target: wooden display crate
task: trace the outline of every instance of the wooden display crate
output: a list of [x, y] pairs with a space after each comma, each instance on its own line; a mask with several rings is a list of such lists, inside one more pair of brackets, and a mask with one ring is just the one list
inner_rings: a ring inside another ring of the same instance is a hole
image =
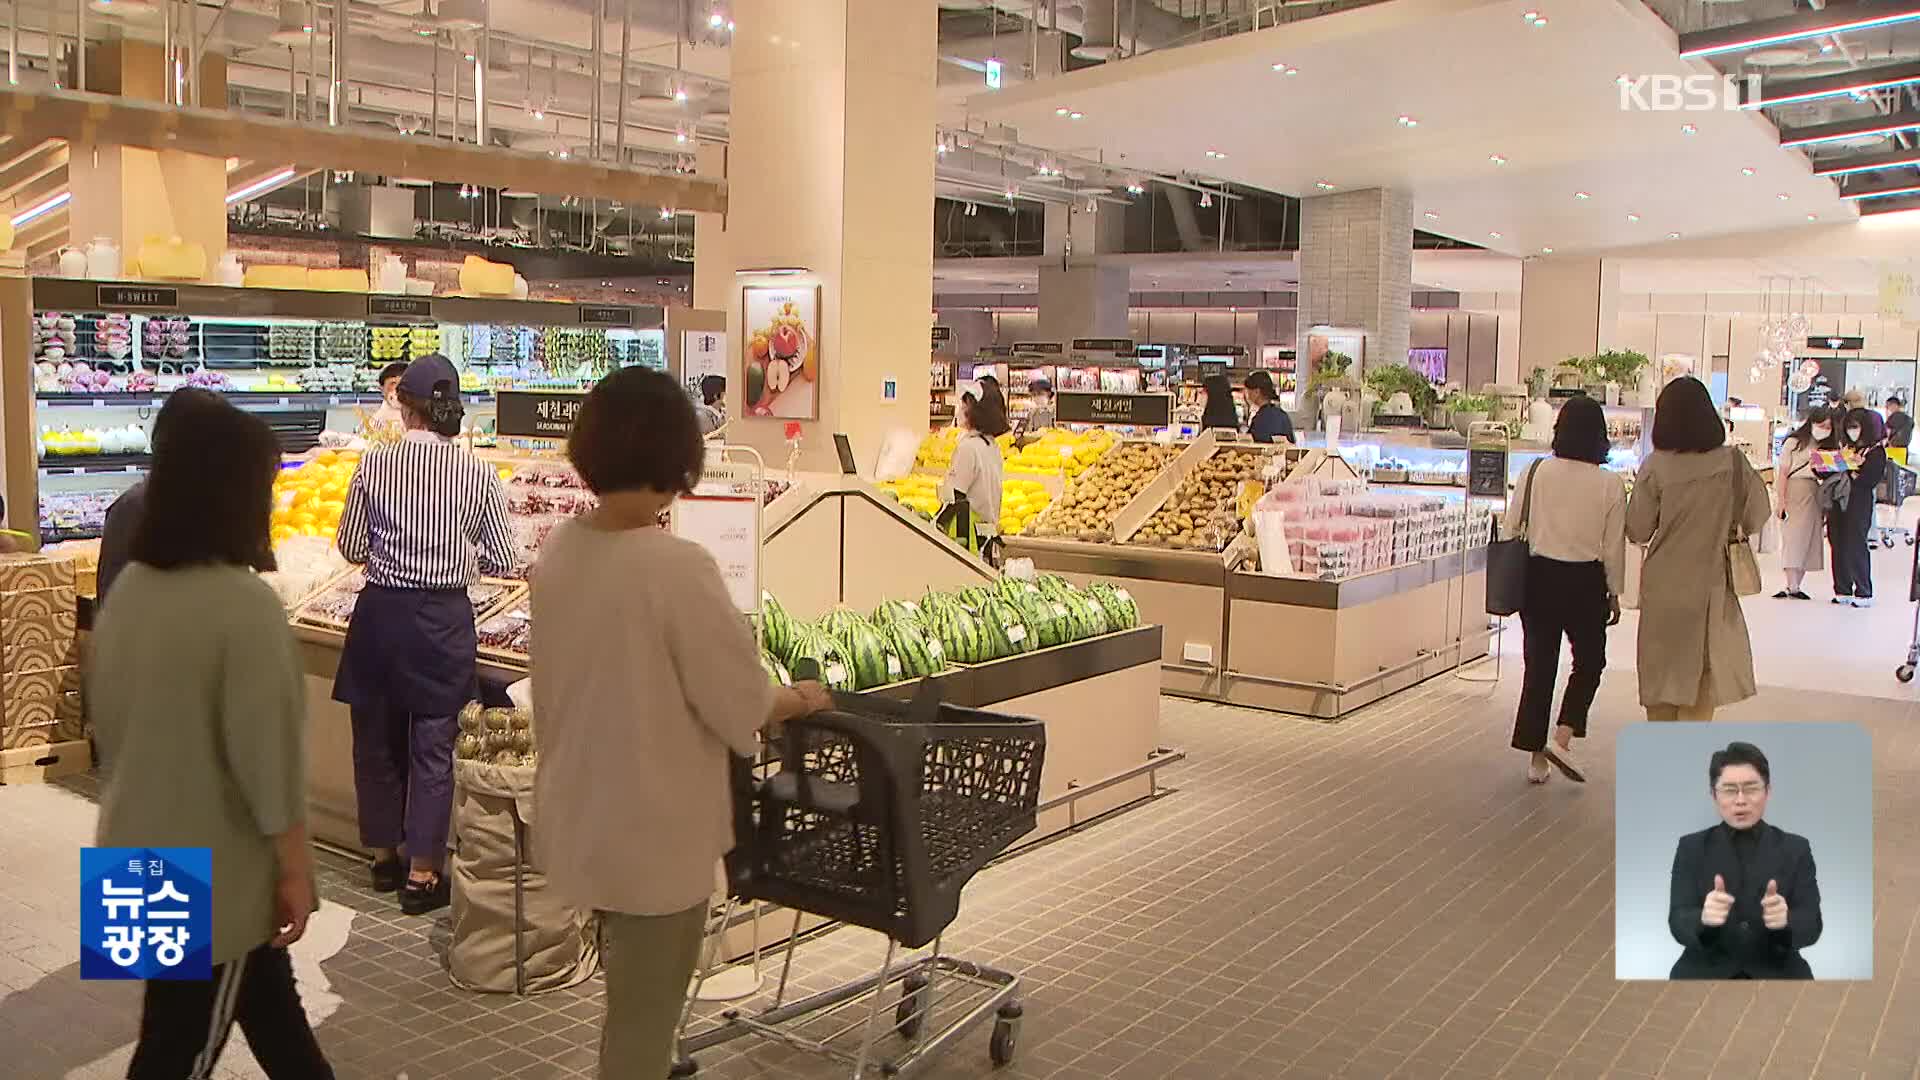
[[0, 751], [0, 786], [46, 782], [61, 777], [85, 772], [93, 766], [92, 748], [89, 741], [82, 739], [43, 745]]

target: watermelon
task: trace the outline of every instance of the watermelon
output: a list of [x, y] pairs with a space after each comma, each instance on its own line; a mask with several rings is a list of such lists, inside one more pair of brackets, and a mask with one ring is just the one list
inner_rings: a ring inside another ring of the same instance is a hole
[[1137, 606], [1129, 593], [1124, 588], [1115, 586], [1110, 583], [1095, 581], [1088, 586], [1088, 594], [1100, 604], [1106, 614], [1110, 631], [1130, 629], [1139, 625], [1139, 617]]
[[995, 594], [1001, 598], [1012, 602], [1016, 602], [1025, 595], [1031, 592], [1038, 592], [1038, 586], [1031, 582], [1010, 576], [1002, 576], [996, 583], [994, 587]]
[[902, 621], [918, 625], [920, 617], [920, 608], [911, 601], [887, 600], [880, 604], [873, 613], [871, 621], [877, 626], [890, 626]]
[[1075, 590], [1065, 595], [1062, 600], [1072, 612], [1073, 631], [1070, 640], [1078, 640], [1105, 634], [1110, 631], [1109, 620], [1105, 610], [1099, 602], [1086, 594]]
[[982, 611], [986, 603], [996, 595], [991, 587], [984, 585], [975, 585], [962, 588], [958, 593], [958, 598], [961, 603], [976, 614]]
[[887, 638], [875, 627], [863, 619], [856, 618], [850, 621], [844, 621], [844, 629], [836, 638], [853, 667], [855, 688], [863, 690], [897, 681], [904, 677], [903, 665], [892, 652]]
[[792, 678], [786, 667], [771, 651], [763, 649], [761, 653], [761, 663], [768, 676], [771, 683], [777, 686], [792, 686]]
[[1062, 577], [1056, 574], [1042, 574], [1035, 583], [1042, 593], [1052, 599], [1059, 600], [1070, 594], [1077, 592], [1072, 585]]
[[1044, 648], [1062, 644], [1072, 639], [1069, 633], [1071, 611], [1064, 603], [1050, 599], [1035, 588], [1021, 593], [1010, 602], [1019, 612], [1024, 622], [1035, 637], [1036, 647]]
[[821, 680], [829, 689], [847, 691], [856, 689], [855, 668], [838, 641], [817, 626], [805, 628], [796, 638], [790, 663], [797, 666], [802, 659], [811, 659], [818, 665]]
[[760, 616], [761, 642], [764, 648], [776, 658], [785, 661], [791, 654], [796, 628], [793, 620], [770, 592], [763, 591]]
[[844, 607], [835, 607], [822, 617], [818, 625], [823, 632], [844, 642], [845, 636], [850, 627], [856, 624], [865, 624], [865, 618], [857, 612]]
[[972, 614], [955, 603], [936, 607], [930, 625], [930, 639], [940, 645], [947, 662], [968, 664], [979, 663], [992, 658], [986, 651], [983, 629]]
[[898, 658], [903, 671], [901, 678], [916, 679], [936, 673], [945, 667], [939, 658], [937, 638], [931, 642], [914, 621], [900, 620], [887, 625], [882, 631], [893, 654]]
[[985, 601], [979, 616], [987, 642], [991, 659], [1000, 659], [1031, 651], [1039, 647], [1037, 636], [1016, 606], [997, 597]]

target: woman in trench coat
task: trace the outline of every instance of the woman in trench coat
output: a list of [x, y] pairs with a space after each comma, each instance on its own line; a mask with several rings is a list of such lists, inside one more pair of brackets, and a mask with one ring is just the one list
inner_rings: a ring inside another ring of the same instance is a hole
[[1710, 720], [1716, 708], [1750, 698], [1756, 691], [1750, 641], [1738, 598], [1733, 590], [1727, 547], [1737, 514], [1747, 534], [1758, 533], [1771, 511], [1769, 492], [1742, 452], [1724, 445], [1724, 426], [1705, 386], [1689, 376], [1671, 382], [1658, 398], [1652, 434], [1653, 450], [1638, 474], [1627, 509], [1626, 530], [1629, 541], [1647, 546], [1640, 589], [1641, 611], [1637, 651], [1641, 701], [1651, 721]]
[[1817, 498], [1822, 478], [1816, 475], [1812, 463], [1814, 450], [1839, 448], [1835, 433], [1835, 419], [1826, 407], [1812, 408], [1803, 424], [1783, 441], [1775, 466], [1775, 510], [1782, 522], [1781, 562], [1785, 577], [1785, 587], [1773, 595], [1777, 599], [1811, 599], [1802, 588], [1805, 575], [1825, 568], [1824, 517]]

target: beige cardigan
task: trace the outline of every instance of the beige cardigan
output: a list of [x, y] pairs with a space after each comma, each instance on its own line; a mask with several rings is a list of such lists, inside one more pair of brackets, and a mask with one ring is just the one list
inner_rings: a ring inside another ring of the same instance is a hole
[[[1699, 453], [1653, 452], [1640, 469], [1627, 509], [1626, 530], [1630, 542], [1649, 545], [1642, 570], [1639, 633], [1637, 651], [1641, 701], [1644, 706], [1724, 706], [1754, 696], [1756, 688], [1749, 636], [1739, 602], [1732, 589], [1727, 558], [1727, 541], [1735, 510], [1735, 468], [1744, 491], [1743, 524], [1749, 534], [1757, 533], [1769, 517], [1771, 504], [1767, 487], [1742, 453], [1729, 448]], [[1710, 680], [1701, 701], [1703, 664]]]

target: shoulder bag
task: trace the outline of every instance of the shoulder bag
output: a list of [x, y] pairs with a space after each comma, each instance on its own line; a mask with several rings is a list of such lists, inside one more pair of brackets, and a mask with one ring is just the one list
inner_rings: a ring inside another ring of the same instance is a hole
[[1519, 612], [1525, 604], [1526, 582], [1531, 551], [1526, 532], [1533, 507], [1532, 485], [1540, 462], [1536, 461], [1529, 467], [1523, 489], [1524, 508], [1511, 539], [1495, 538], [1488, 544], [1485, 613], [1497, 616], [1507, 616]]
[[1762, 591], [1761, 577], [1756, 555], [1748, 540], [1744, 524], [1748, 487], [1745, 481], [1746, 464], [1740, 450], [1733, 449], [1732, 481], [1733, 487], [1732, 514], [1727, 543], [1727, 551], [1730, 584], [1736, 596], [1755, 596]]

